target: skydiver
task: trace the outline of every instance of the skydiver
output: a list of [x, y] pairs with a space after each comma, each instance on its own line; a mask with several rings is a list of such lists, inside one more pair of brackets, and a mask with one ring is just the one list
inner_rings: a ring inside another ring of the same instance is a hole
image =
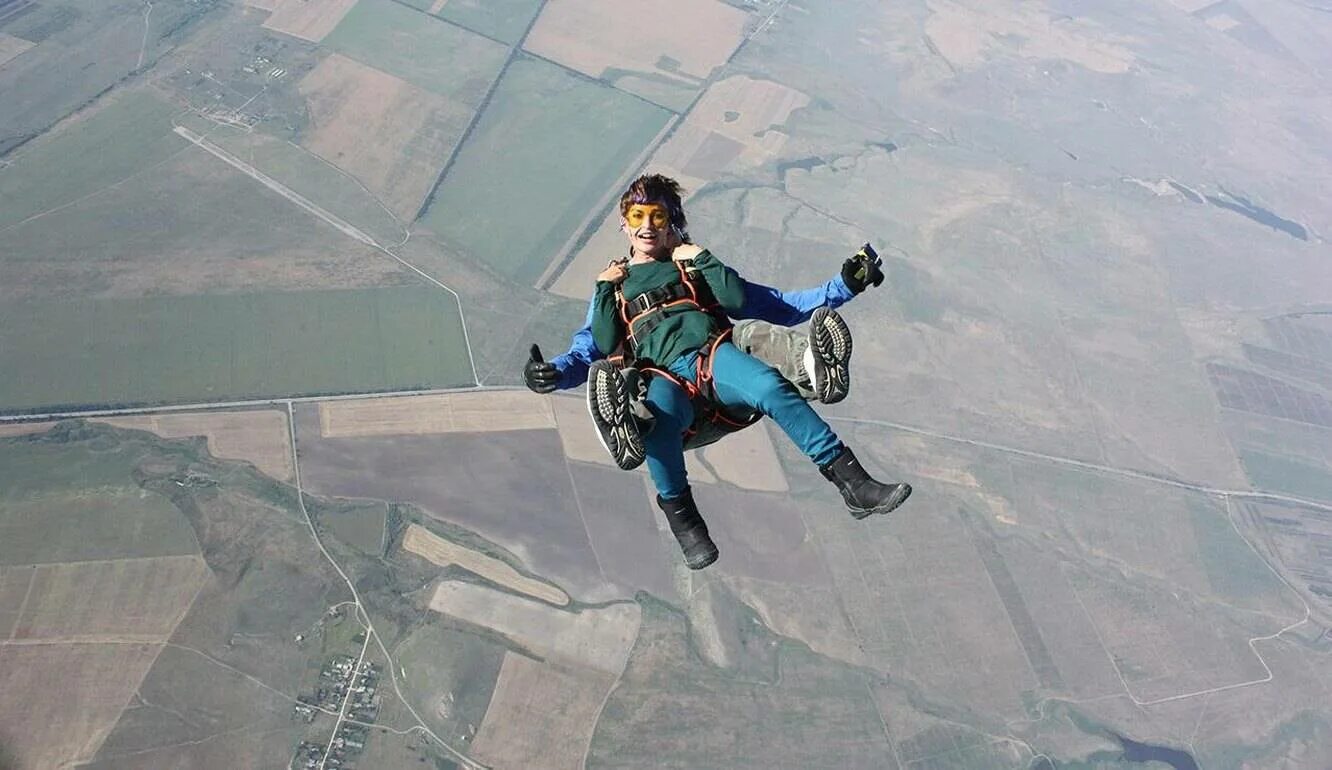
[[[818, 286], [798, 291], [783, 291], [742, 279], [744, 287], [744, 301], [741, 310], [728, 314], [736, 322], [731, 341], [743, 351], [761, 359], [790, 379], [804, 398], [830, 404], [845, 399], [849, 386], [848, 374], [821, 379], [816, 375], [831, 369], [844, 369], [847, 362], [834, 360], [835, 350], [817, 357], [811, 346], [816, 328], [825, 327], [833, 338], [850, 339], [850, 331], [838, 314], [822, 314], [807, 335], [787, 329], [811, 320], [820, 308], [835, 310], [869, 288], [880, 286], [884, 280], [880, 258], [868, 243], [859, 252], [845, 260], [838, 275]], [[524, 369], [524, 379], [528, 389], [541, 394], [578, 387], [586, 382], [589, 366], [607, 355], [596, 347], [592, 337], [591, 322], [595, 304], [590, 302], [585, 323], [573, 336], [568, 351], [549, 361], [545, 361], [536, 345]]]
[[[837, 488], [856, 519], [894, 510], [912, 493], [909, 484], [883, 484], [870, 477], [853, 453], [814, 411], [785, 376], [732, 344], [729, 315], [743, 315], [748, 297], [745, 281], [708, 251], [690, 243], [677, 182], [659, 175], [646, 175], [636, 180], [620, 198], [621, 224], [629, 242], [631, 258], [613, 263], [598, 276], [588, 322], [596, 352], [626, 348], [627, 357], [652, 372], [644, 401], [656, 425], [644, 436], [629, 408], [631, 396], [624, 378], [609, 360], [594, 361], [588, 369], [590, 407], [602, 441], [618, 460], [644, 454], [660, 506], [691, 570], [703, 568], [716, 561], [719, 552], [692, 497], [683, 460], [685, 433], [694, 429], [696, 409], [725, 421], [745, 411], [773, 419]], [[830, 337], [810, 346], [816, 357], [834, 365], [831, 376], [844, 376], [851, 338], [836, 339], [842, 327], [815, 328], [813, 337]], [[528, 364], [530, 387], [549, 387], [550, 368]]]

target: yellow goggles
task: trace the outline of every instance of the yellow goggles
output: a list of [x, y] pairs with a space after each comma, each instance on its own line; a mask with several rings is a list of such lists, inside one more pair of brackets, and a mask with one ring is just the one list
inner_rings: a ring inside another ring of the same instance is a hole
[[627, 224], [631, 229], [636, 229], [649, 222], [653, 228], [663, 230], [667, 228], [670, 222], [670, 215], [666, 207], [656, 204], [633, 204], [626, 211], [624, 217]]

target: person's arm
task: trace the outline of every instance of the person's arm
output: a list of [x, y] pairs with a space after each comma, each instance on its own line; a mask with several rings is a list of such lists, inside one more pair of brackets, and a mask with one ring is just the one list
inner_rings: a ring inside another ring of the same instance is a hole
[[751, 282], [745, 282], [745, 301], [741, 311], [731, 314], [734, 319], [756, 319], [783, 326], [794, 326], [808, 321], [814, 310], [820, 307], [835, 309], [846, 303], [869, 287], [882, 285], [884, 278], [881, 268], [881, 260], [870, 244], [865, 244], [857, 253], [843, 263], [840, 273], [820, 286], [800, 290], [784, 292], [774, 288]]
[[693, 265], [706, 281], [719, 305], [730, 315], [742, 312], [746, 300], [745, 281], [731, 268], [725, 265], [709, 251], [705, 249], [699, 249], [691, 244], [676, 249], [675, 259], [692, 259]]
[[616, 284], [605, 280], [599, 280], [596, 285], [596, 289], [593, 299], [589, 325], [593, 344], [597, 349], [613, 351], [623, 339], [624, 334], [616, 303]]
[[592, 362], [605, 357], [594, 341], [592, 331], [592, 322], [596, 304], [590, 302], [585, 323], [573, 336], [569, 350], [565, 353], [558, 356], [551, 361], [558, 373], [557, 388], [562, 390], [574, 388], [586, 382], [588, 369]]
[[746, 281], [744, 305], [740, 311], [730, 315], [737, 320], [746, 319], [756, 319], [782, 326], [795, 326], [808, 321], [814, 311], [820, 307], [837, 308], [851, 300], [855, 295], [839, 275], [821, 285], [805, 289], [784, 292], [772, 287]]

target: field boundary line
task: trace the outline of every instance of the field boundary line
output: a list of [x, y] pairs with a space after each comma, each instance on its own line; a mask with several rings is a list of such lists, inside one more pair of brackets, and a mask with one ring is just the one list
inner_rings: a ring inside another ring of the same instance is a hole
[[378, 246], [377, 242], [367, 234], [247, 163], [209, 141], [202, 136], [183, 126], [175, 126], [173, 132], [209, 153], [320, 219], [349, 237], [371, 247]]
[[826, 421], [877, 426], [934, 439], [973, 446], [989, 450], [1090, 471], [1120, 476], [1202, 493], [1222, 498], [1231, 497], [1287, 503], [1324, 511], [1332, 512], [1332, 504], [1294, 496], [1264, 491], [1220, 488], [1155, 474], [1038, 452], [982, 440], [965, 438], [892, 421], [874, 419], [828, 416]]
[[15, 616], [14, 622], [7, 640], [11, 641], [15, 640], [19, 629], [22, 623], [36, 579], [37, 569], [37, 565], [33, 565], [30, 574], [24, 597], [18, 610]]
[[210, 142], [206, 138], [183, 126], [175, 126], [173, 132], [248, 176], [349, 237], [390, 257], [429, 283], [449, 293], [458, 305], [460, 323], [472, 373], [473, 382], [477, 382], [475, 362], [460, 296], [454, 290], [381, 244], [368, 234], [225, 150]]

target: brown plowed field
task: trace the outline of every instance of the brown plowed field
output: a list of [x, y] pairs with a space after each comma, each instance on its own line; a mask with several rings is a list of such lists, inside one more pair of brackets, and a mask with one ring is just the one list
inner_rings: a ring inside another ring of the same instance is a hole
[[85, 641], [112, 638], [122, 641], [165, 641], [188, 609], [208, 572], [201, 557], [191, 555], [42, 565], [36, 567], [26, 606], [15, 627], [13, 638], [17, 640]]
[[555, 770], [582, 768], [584, 757], [606, 695], [614, 684], [614, 677], [608, 674], [580, 671], [539, 662], [509, 651], [505, 656], [489, 706], [472, 747], [472, 755], [491, 767], [540, 767]]
[[[641, 35], [639, 29], [643, 18], [657, 18], [663, 7], [644, 0], [563, 0], [547, 4], [525, 43], [526, 49], [594, 77], [600, 77], [610, 69], [628, 70], [699, 79], [706, 79], [715, 68], [723, 64], [741, 42], [749, 14], [716, 0], [676, 0], [669, 5], [670, 23], [655, 26], [652, 35]], [[679, 65], [664, 69], [659, 65], [663, 58], [673, 59]]]
[[556, 427], [555, 417], [549, 399], [524, 391], [490, 391], [483, 392], [324, 402], [319, 404], [320, 436], [328, 438], [342, 438], [395, 435], [408, 435], [551, 429]]
[[494, 583], [558, 606], [569, 605], [569, 597], [561, 590], [546, 583], [523, 575], [504, 562], [461, 546], [445, 539], [416, 524], [410, 524], [404, 537], [403, 548], [441, 566], [458, 565]]
[[0, 698], [0, 724], [5, 725], [5, 747], [20, 768], [45, 768], [62, 767], [91, 759], [114, 725], [154, 660], [160, 646], [145, 644], [42, 644], [0, 647], [0, 693], [23, 695]]
[[318, 42], [336, 27], [341, 20], [356, 4], [357, 0], [278, 0], [276, 7], [263, 26], [274, 31], [281, 32], [311, 42]]
[[335, 53], [326, 58], [300, 82], [300, 91], [307, 101], [312, 127], [304, 146], [363, 182], [400, 219], [411, 220], [426, 197], [451, 149], [461, 137], [471, 115], [471, 108]]
[[265, 474], [282, 481], [289, 480], [293, 475], [287, 419], [285, 413], [268, 409], [239, 412], [178, 413], [104, 418], [97, 420], [117, 427], [147, 431], [166, 438], [202, 436], [207, 439], [210, 453], [219, 458], [248, 461]]

